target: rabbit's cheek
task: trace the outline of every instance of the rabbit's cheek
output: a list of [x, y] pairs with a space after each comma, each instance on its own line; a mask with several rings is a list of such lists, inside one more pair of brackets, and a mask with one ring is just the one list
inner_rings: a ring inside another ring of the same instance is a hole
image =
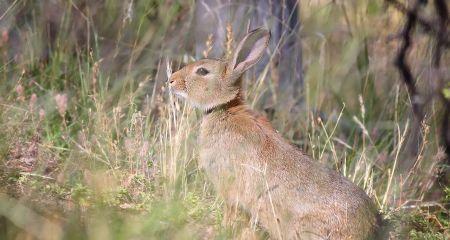
[[203, 88], [203, 92], [207, 93], [208, 92], [212, 89], [213, 89], [212, 84], [208, 81], [204, 84]]

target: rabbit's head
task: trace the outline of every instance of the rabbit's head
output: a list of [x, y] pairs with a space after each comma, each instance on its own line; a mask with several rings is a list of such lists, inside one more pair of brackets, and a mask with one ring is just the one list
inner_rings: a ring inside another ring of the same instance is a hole
[[203, 59], [189, 64], [171, 75], [169, 82], [171, 91], [180, 97], [184, 98], [196, 107], [206, 111], [225, 104], [233, 100], [239, 96], [241, 89], [241, 77], [243, 73], [259, 61], [268, 45], [270, 35], [269, 31], [262, 28], [258, 28], [248, 33], [238, 45], [230, 59]]

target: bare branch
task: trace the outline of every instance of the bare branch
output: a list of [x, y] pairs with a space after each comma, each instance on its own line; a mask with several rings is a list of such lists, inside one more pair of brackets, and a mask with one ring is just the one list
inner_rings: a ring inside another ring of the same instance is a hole
[[[417, 13], [423, 3], [423, 0], [416, 0], [413, 5], [412, 10], [408, 14], [403, 28], [401, 34], [401, 39], [402, 41], [395, 60], [395, 64], [407, 88], [412, 106], [413, 120], [413, 125], [405, 149], [406, 156], [401, 159], [403, 159], [399, 164], [399, 173], [407, 173], [414, 165], [415, 161], [421, 141], [422, 142], [420, 128], [425, 115], [423, 107], [425, 103], [425, 101], [419, 93], [416, 87], [415, 79], [407, 62], [407, 56], [411, 46], [413, 31], [417, 23]], [[385, 0], [391, 2], [394, 0]]]
[[[414, 7], [410, 9], [408, 8], [402, 3], [397, 0], [385, 0], [386, 2], [390, 4], [399, 11], [405, 14], [405, 15], [412, 16], [416, 19], [417, 23], [422, 27], [425, 32], [435, 34], [433, 35], [438, 35], [440, 32], [439, 26], [438, 28], [435, 23], [422, 16], [418, 14], [418, 12], [414, 10]], [[450, 40], [446, 36], [443, 40], [443, 46], [448, 47], [446, 48], [450, 47]], [[420, 1], [418, 2], [424, 2], [422, 1], [424, 0]]]
[[[403, 40], [397, 56], [395, 63], [402, 76], [403, 79], [410, 95], [413, 111], [416, 118], [421, 121], [423, 117], [423, 111], [422, 106], [418, 92], [415, 85], [415, 80], [410, 69], [406, 61], [407, 55], [412, 42], [411, 38], [412, 32], [417, 21], [416, 14], [409, 14], [405, 24], [401, 35]], [[414, 5], [412, 12], [417, 12], [421, 4], [421, 0], [417, 0]]]

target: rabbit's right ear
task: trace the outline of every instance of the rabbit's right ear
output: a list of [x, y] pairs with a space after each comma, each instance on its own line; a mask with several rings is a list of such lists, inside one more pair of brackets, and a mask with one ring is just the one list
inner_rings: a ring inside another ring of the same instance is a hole
[[257, 63], [262, 57], [268, 45], [270, 37], [270, 32], [263, 28], [258, 28], [248, 33], [238, 45], [231, 58], [228, 64], [227, 68], [227, 72], [234, 76], [239, 76], [242, 74], [248, 69]]

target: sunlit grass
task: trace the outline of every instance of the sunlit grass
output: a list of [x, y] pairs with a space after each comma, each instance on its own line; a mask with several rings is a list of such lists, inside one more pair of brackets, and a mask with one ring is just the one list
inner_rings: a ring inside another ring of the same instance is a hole
[[[46, 59], [42, 59], [45, 47], [38, 4], [18, 0], [8, 15], [18, 14], [19, 7], [31, 10], [29, 27], [10, 26], [22, 41], [18, 50], [11, 47], [4, 37], [0, 46], [0, 157], [1, 161], [0, 174], [3, 184], [0, 196], [0, 238], [19, 239], [27, 237], [49, 239], [153, 239], [236, 238], [251, 223], [239, 213], [224, 218], [223, 203], [197, 165], [197, 135], [202, 113], [175, 99], [166, 89], [166, 59], [185, 60], [190, 58], [185, 52], [175, 52], [166, 39], [170, 38], [185, 44], [187, 35], [173, 30], [186, 23], [181, 17], [193, 13], [190, 2], [170, 3], [163, 1], [129, 1], [123, 6], [114, 1], [106, 1], [96, 16], [77, 14], [71, 3], [62, 4], [62, 29]], [[280, 133], [315, 159], [339, 171], [361, 187], [373, 198], [384, 215], [407, 229], [402, 234], [418, 239], [427, 234], [436, 239], [443, 239], [448, 232], [448, 211], [438, 208], [445, 203], [436, 203], [438, 215], [433, 208], [426, 212], [420, 207], [432, 185], [437, 164], [444, 154], [439, 150], [435, 132], [436, 124], [431, 116], [421, 129], [424, 139], [414, 172], [399, 178], [397, 161], [401, 158], [406, 136], [411, 127], [408, 117], [409, 101], [391, 63], [396, 43], [385, 43], [385, 38], [401, 23], [401, 18], [394, 13], [384, 11], [377, 1], [366, 0], [349, 3], [302, 3], [303, 58], [305, 71], [304, 89], [297, 99], [286, 99], [282, 89], [275, 89], [267, 70], [246, 82], [248, 102], [261, 113], [268, 106], [274, 109], [273, 115], [268, 114], [274, 126]], [[70, 31], [70, 20], [89, 25], [89, 36], [79, 43]], [[420, 69], [430, 51], [422, 42], [411, 53], [414, 65]], [[411, 215], [407, 213], [411, 202], [418, 206]], [[417, 223], [420, 228], [409, 228], [409, 222]]]

